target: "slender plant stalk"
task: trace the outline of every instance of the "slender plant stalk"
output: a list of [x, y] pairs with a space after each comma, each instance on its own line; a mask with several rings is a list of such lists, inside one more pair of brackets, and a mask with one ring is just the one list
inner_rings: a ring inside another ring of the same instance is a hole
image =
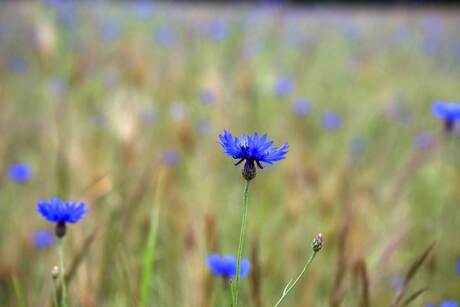
[[60, 275], [61, 287], [62, 291], [61, 298], [61, 307], [66, 307], [67, 305], [67, 294], [65, 280], [64, 262], [63, 249], [63, 239], [59, 237], [57, 247], [58, 245], [58, 253], [60, 270], [59, 275]]
[[240, 276], [240, 270], [241, 260], [243, 253], [245, 244], [247, 220], [248, 208], [249, 183], [249, 180], [246, 180], [243, 193], [243, 208], [242, 221], [241, 225], [239, 242], [237, 258], [237, 265], [236, 276], [234, 286], [232, 293], [232, 306], [237, 307], [238, 303], [239, 286]]
[[284, 289], [282, 294], [280, 298], [274, 305], [274, 307], [276, 307], [280, 305], [283, 300], [287, 297], [290, 292], [296, 285], [298, 281], [299, 281], [310, 265], [315, 257], [317, 252], [313, 252], [310, 257], [306, 262], [301, 272], [294, 281], [295, 282], [289, 281], [288, 283]]
[[52, 278], [53, 295], [53, 300], [54, 304], [53, 306], [55, 307], [59, 307], [58, 300], [57, 290], [58, 288], [56, 281], [56, 279], [54, 278]]
[[23, 291], [21, 286], [16, 275], [15, 274], [12, 278], [13, 285], [14, 289], [18, 304], [17, 306], [24, 307], [26, 306], [24, 299]]
[[151, 277], [153, 268], [153, 264], [155, 253], [155, 244], [157, 236], [159, 224], [160, 208], [160, 196], [164, 179], [165, 174], [165, 170], [163, 169], [159, 172], [154, 202], [150, 214], [150, 227], [146, 245], [145, 247], [143, 263], [142, 280], [141, 285], [140, 302], [139, 306], [143, 307], [146, 306], [150, 296]]

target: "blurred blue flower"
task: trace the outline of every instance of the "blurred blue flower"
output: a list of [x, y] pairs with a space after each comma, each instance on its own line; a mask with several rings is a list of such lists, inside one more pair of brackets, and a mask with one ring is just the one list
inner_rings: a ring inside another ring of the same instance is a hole
[[8, 166], [7, 170], [7, 174], [10, 180], [14, 182], [21, 183], [27, 182], [30, 178], [32, 175], [32, 169], [30, 165], [23, 163], [13, 163]]
[[294, 88], [294, 82], [292, 79], [286, 78], [281, 78], [276, 81], [274, 90], [275, 90], [276, 95], [279, 97], [286, 97], [290, 95]]
[[227, 26], [225, 22], [221, 20], [214, 20], [209, 24], [208, 29], [208, 34], [210, 39], [217, 41], [221, 41], [225, 39], [227, 35], [228, 31], [228, 30]]
[[199, 96], [200, 100], [203, 105], [211, 105], [214, 101], [214, 95], [212, 91], [208, 90], [205, 90], [201, 91]]
[[311, 105], [309, 101], [307, 99], [303, 98], [298, 98], [300, 99], [295, 100], [292, 105], [292, 109], [293, 113], [301, 117], [305, 117], [310, 111], [311, 109]]
[[460, 260], [459, 258], [456, 262], [456, 273], [459, 277], [460, 275]]
[[288, 144], [286, 143], [278, 147], [272, 146], [274, 142], [272, 141], [267, 141], [267, 135], [265, 134], [260, 137], [256, 131], [252, 137], [244, 134], [239, 138], [232, 135], [229, 131], [225, 130], [223, 134], [219, 135], [220, 143], [225, 154], [233, 158], [240, 160], [234, 165], [236, 166], [245, 161], [243, 176], [245, 172], [254, 172], [254, 177], [256, 172], [255, 163], [260, 169], [264, 169], [262, 163], [272, 164], [277, 161], [284, 160], [288, 150]]
[[432, 112], [437, 118], [448, 121], [454, 122], [460, 119], [460, 104], [458, 103], [451, 102], [435, 101], [432, 105]]
[[322, 127], [327, 130], [336, 130], [341, 127], [342, 123], [342, 119], [338, 113], [331, 111], [327, 111], [323, 113], [322, 118]]
[[175, 41], [175, 33], [173, 29], [169, 27], [165, 26], [158, 28], [155, 32], [154, 38], [156, 43], [162, 47], [167, 48], [168, 48], [172, 47]]
[[[206, 262], [208, 267], [216, 276], [220, 276], [226, 278], [233, 278], [236, 276], [237, 266], [237, 258], [234, 256], [224, 255], [226, 256], [221, 256], [215, 253], [209, 256], [208, 257]], [[245, 278], [249, 272], [251, 267], [251, 262], [247, 259], [241, 259], [240, 266], [240, 277]]]
[[64, 201], [57, 197], [53, 197], [48, 200], [42, 200], [38, 201], [37, 206], [37, 210], [44, 218], [50, 222], [59, 223], [75, 223], [79, 221], [84, 215], [87, 211], [86, 205], [82, 202]]
[[171, 149], [167, 149], [163, 151], [163, 161], [166, 165], [170, 166], [174, 166], [177, 165], [180, 159], [179, 155], [176, 150]]
[[99, 32], [100, 36], [103, 40], [107, 42], [114, 41], [118, 38], [121, 32], [121, 28], [119, 24], [116, 21], [112, 20], [104, 20], [99, 26]]
[[147, 20], [153, 17], [154, 13], [154, 5], [152, 2], [148, 1], [134, 1], [132, 8], [134, 14], [138, 19], [143, 20]]
[[431, 148], [434, 144], [435, 143], [435, 139], [433, 135], [431, 133], [423, 131], [416, 134], [413, 139], [413, 143], [415, 147], [416, 148], [420, 150], [427, 150]]
[[46, 248], [52, 245], [53, 244], [55, 239], [54, 232], [48, 229], [44, 229], [36, 231], [32, 239], [32, 242], [35, 247], [40, 249], [42, 248]]
[[28, 65], [27, 61], [26, 60], [23, 56], [17, 55], [15, 55], [8, 58], [8, 70], [13, 74], [14, 74], [18, 75], [23, 74], [27, 71]]
[[459, 307], [459, 303], [455, 300], [446, 300], [442, 302], [441, 302], [439, 306], [442, 307]]

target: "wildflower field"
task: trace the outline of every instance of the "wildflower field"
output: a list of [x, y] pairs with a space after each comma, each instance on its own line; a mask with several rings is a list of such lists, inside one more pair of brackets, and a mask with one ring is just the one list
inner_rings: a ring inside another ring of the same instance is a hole
[[48, 0], [32, 2], [0, 2], [0, 306], [81, 306], [85, 307], [162, 306], [307, 306], [458, 306], [460, 299], [460, 131], [460, 20], [458, 9], [411, 7], [380, 8], [297, 6], [274, 4], [219, 5], [161, 4], [146, 2], [85, 2]]

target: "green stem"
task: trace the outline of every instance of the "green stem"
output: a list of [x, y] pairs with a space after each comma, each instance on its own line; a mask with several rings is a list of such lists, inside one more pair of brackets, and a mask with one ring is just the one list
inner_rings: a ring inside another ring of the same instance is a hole
[[283, 301], [285, 297], [287, 297], [291, 290], [295, 287], [297, 283], [306, 271], [312, 262], [315, 256], [316, 256], [316, 252], [313, 252], [310, 257], [306, 262], [301, 272], [297, 277], [294, 282], [291, 283], [291, 281], [287, 284], [280, 298], [274, 305], [274, 307], [275, 307], [279, 306], [282, 301]]
[[241, 259], [243, 254], [245, 243], [245, 237], [247, 223], [248, 205], [249, 183], [247, 179], [244, 186], [243, 199], [243, 208], [242, 221], [241, 225], [239, 242], [237, 258], [237, 265], [236, 276], [234, 286], [232, 299], [232, 303], [233, 307], [237, 307], [238, 303], [239, 284], [240, 278], [240, 271]]
[[58, 300], [57, 290], [57, 286], [56, 279], [54, 278], [52, 278], [53, 292], [53, 297], [54, 307], [59, 307]]
[[63, 239], [59, 237], [57, 247], [58, 245], [58, 253], [60, 269], [59, 271], [60, 276], [62, 293], [61, 296], [61, 307], [66, 307], [67, 305], [66, 300], [67, 302], [67, 295], [65, 281], [64, 261], [63, 250]]
[[140, 301], [139, 306], [143, 307], [147, 306], [150, 298], [151, 287], [151, 283], [154, 259], [156, 255], [156, 251], [155, 247], [158, 231], [160, 220], [160, 205], [161, 195], [163, 183], [165, 175], [165, 170], [163, 169], [159, 172], [154, 201], [151, 209], [150, 216], [150, 227], [144, 252], [143, 261], [143, 265], [140, 296]]

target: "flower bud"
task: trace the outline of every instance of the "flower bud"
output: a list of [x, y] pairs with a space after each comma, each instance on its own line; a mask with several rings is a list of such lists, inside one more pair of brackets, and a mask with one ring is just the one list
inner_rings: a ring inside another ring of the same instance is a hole
[[51, 272], [51, 275], [53, 279], [57, 279], [59, 275], [59, 273], [60, 271], [58, 266], [54, 266]]
[[323, 246], [323, 241], [324, 243], [323, 237], [321, 233], [318, 233], [314, 238], [311, 245], [313, 250], [315, 253], [321, 250]]

